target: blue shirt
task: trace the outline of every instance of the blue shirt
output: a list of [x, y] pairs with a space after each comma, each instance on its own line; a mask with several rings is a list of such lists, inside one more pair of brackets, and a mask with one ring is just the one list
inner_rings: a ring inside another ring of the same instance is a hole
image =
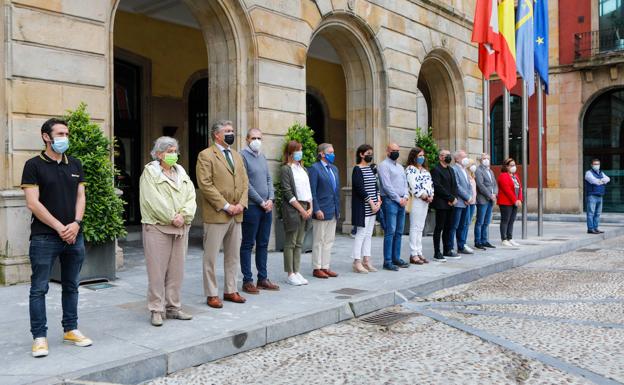
[[396, 202], [399, 203], [402, 198], [408, 198], [409, 195], [406, 175], [403, 167], [395, 161], [394, 161], [389, 158], [387, 158], [378, 165], [378, 174], [381, 182], [380, 191], [382, 197], [387, 197]]

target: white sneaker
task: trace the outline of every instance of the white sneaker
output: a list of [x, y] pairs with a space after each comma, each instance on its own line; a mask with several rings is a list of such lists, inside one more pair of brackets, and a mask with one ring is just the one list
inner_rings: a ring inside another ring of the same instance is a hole
[[509, 240], [505, 240], [503, 241], [502, 242], [502, 246], [509, 247], [514, 247], [514, 246]]
[[307, 281], [299, 272], [295, 273], [295, 274], [303, 286], [304, 285], [308, 285], [309, 282]]
[[516, 247], [520, 246], [522, 245], [518, 243], [511, 239], [509, 241], [512, 245]]
[[464, 245], [464, 250], [466, 250], [466, 251], [474, 253], [474, 250], [470, 247], [468, 245]]
[[32, 356], [36, 358], [40, 357], [44, 357], [48, 355], [48, 345], [47, 338], [45, 337], [38, 337], [33, 340], [32, 349]]
[[296, 274], [292, 274], [288, 276], [286, 282], [291, 285], [295, 286], [299, 286], [302, 285]]

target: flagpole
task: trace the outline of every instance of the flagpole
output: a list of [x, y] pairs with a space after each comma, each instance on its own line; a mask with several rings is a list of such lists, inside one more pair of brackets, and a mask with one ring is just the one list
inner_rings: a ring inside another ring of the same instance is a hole
[[[503, 100], [503, 161], [509, 157], [509, 140], [510, 118], [510, 92], [504, 87]], [[500, 163], [502, 164], [502, 160]]]
[[523, 197], [522, 212], [522, 239], [527, 239], [527, 218], [528, 214], [527, 203], [527, 188], [528, 166], [528, 145], [527, 141], [528, 125], [528, 82], [523, 78], [522, 115], [522, 193]]
[[483, 153], [489, 153], [489, 125], [490, 127], [489, 120], [489, 98], [490, 100], [489, 93], [489, 81], [483, 76], [483, 102], [482, 106], [483, 118]]
[[542, 177], [543, 179], [543, 161], [542, 157], [543, 135], [543, 129], [544, 131], [543, 122], [544, 117], [543, 114], [543, 104], [542, 83], [541, 78], [538, 74], [537, 79], [537, 87], [538, 95], [537, 93], [538, 115], [538, 236], [543, 236], [543, 205], [544, 195]]

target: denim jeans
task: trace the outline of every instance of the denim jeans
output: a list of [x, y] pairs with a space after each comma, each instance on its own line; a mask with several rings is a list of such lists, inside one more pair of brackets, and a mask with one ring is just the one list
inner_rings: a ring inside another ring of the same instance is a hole
[[[472, 205], [468, 205], [466, 208], [466, 212], [464, 222], [464, 227], [460, 237], [462, 248], [467, 242], [469, 229], [473, 218], [475, 214], [476, 210], [476, 206], [477, 205], [473, 204]], [[460, 242], [458, 239], [458, 244], [460, 244]]]
[[45, 297], [48, 291], [50, 275], [56, 258], [59, 257], [61, 269], [62, 299], [62, 325], [65, 332], [72, 330], [77, 328], [78, 314], [77, 310], [78, 298], [79, 275], [85, 256], [84, 237], [80, 232], [74, 245], [67, 244], [57, 235], [33, 235], [30, 243], [29, 254], [32, 272], [29, 302], [31, 332], [34, 338], [47, 337], [47, 325]]
[[587, 229], [590, 230], [597, 230], [600, 223], [600, 219], [602, 208], [603, 196], [589, 195], [587, 196], [586, 205]]
[[242, 239], [240, 251], [240, 263], [243, 276], [243, 282], [245, 283], [254, 281], [251, 266], [251, 255], [255, 243], [256, 249], [255, 261], [257, 273], [258, 282], [267, 279], [267, 264], [268, 246], [272, 221], [272, 212], [267, 212], [258, 205], [249, 205], [249, 208], [245, 210], [242, 225]]
[[467, 211], [467, 207], [453, 207], [452, 211], [451, 226], [451, 230], [449, 236], [448, 244], [446, 245], [446, 249], [450, 251], [454, 250], [455, 239], [457, 239], [457, 249], [460, 250], [464, 248], [465, 242], [465, 238], [461, 239], [464, 232]]
[[477, 204], [477, 217], [475, 226], [474, 230], [475, 242], [476, 245], [481, 245], [489, 243], [489, 225], [491, 221], [493, 204], [492, 202], [489, 202], [485, 204]]
[[384, 233], [384, 244], [383, 248], [384, 260], [384, 265], [391, 265], [392, 263], [400, 260], [401, 242], [404, 229], [405, 217], [405, 208], [400, 206], [398, 203], [387, 198], [382, 201], [382, 209], [385, 222]]

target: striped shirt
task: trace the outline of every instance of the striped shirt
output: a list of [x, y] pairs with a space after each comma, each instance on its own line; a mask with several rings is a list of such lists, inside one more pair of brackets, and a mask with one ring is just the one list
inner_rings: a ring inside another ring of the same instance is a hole
[[[366, 167], [361, 167], [361, 169], [363, 176], [365, 190], [369, 198], [373, 200], [376, 204], [378, 202], [377, 181], [375, 176], [369, 166], [364, 166]], [[365, 216], [367, 217], [375, 215], [372, 211], [370, 204], [367, 199], [365, 206]]]

